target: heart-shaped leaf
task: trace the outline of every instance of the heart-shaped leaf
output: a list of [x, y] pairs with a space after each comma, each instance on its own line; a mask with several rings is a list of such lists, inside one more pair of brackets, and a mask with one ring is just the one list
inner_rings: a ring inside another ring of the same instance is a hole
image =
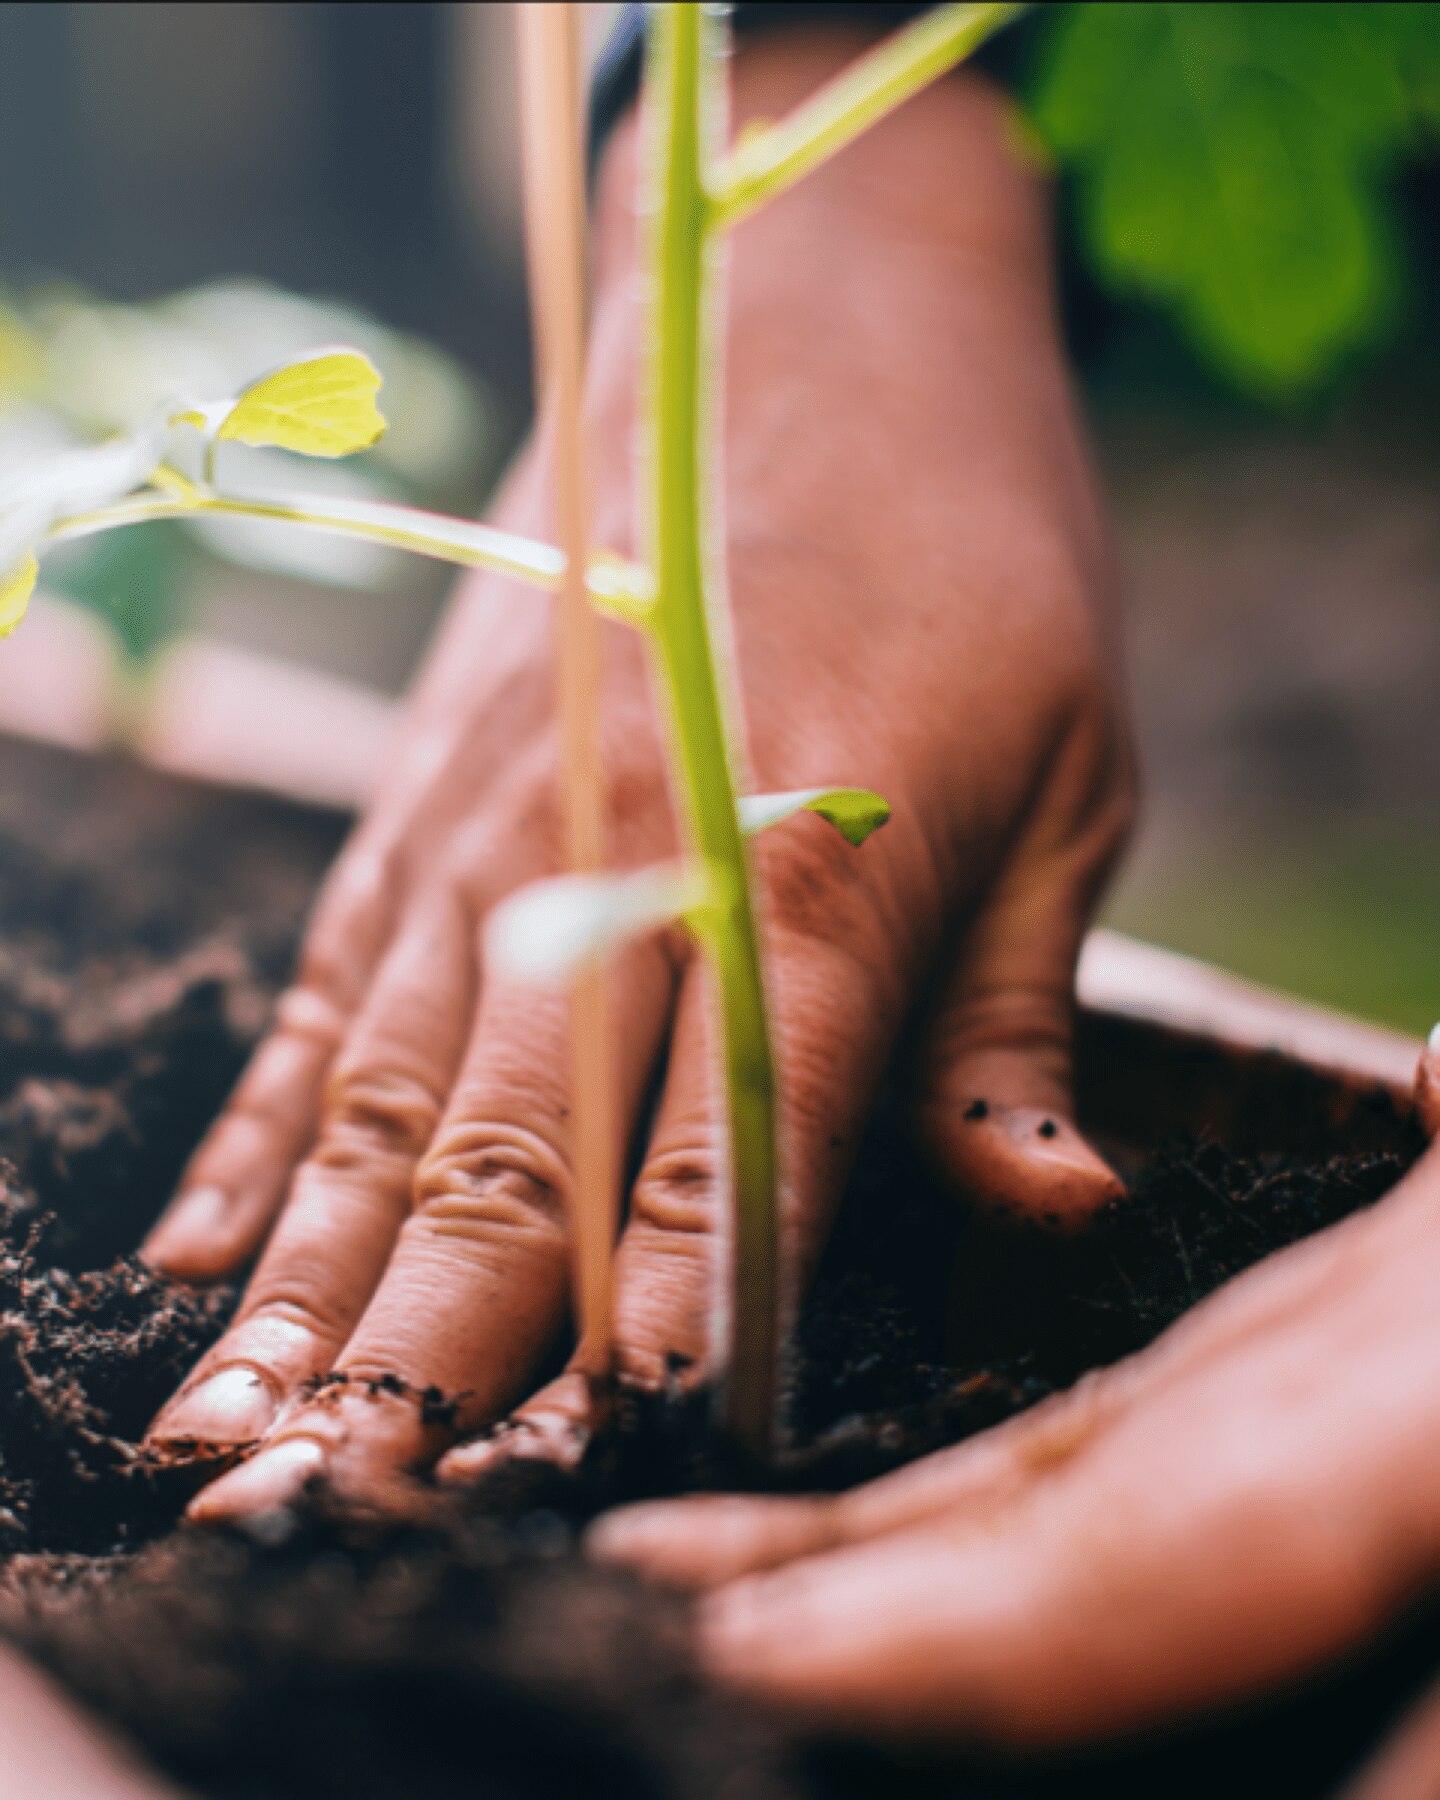
[[890, 819], [892, 809], [884, 798], [868, 789], [845, 787], [807, 789], [742, 797], [737, 804], [741, 830], [747, 835], [754, 835], [803, 811], [816, 813], [828, 822], [856, 848]]
[[372, 446], [384, 433], [388, 424], [374, 402], [383, 378], [370, 359], [355, 349], [337, 348], [309, 353], [270, 372], [245, 389], [231, 405], [216, 430], [213, 407], [202, 407], [178, 416], [215, 432], [219, 439], [275, 447], [315, 457], [340, 458]]

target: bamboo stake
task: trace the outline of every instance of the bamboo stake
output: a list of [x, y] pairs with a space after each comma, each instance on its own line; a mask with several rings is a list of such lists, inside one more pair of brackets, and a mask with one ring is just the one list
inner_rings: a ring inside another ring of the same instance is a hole
[[[562, 779], [567, 859], [571, 870], [589, 874], [602, 869], [604, 800], [600, 751], [601, 627], [587, 596], [588, 485], [582, 413], [585, 325], [585, 182], [579, 4], [517, 5], [526, 234], [537, 357], [536, 387], [543, 433], [550, 437], [559, 546], [566, 558], [559, 603], [558, 703], [562, 742]], [[606, 1375], [611, 1361], [613, 1265], [618, 1175], [609, 1061], [609, 1010], [605, 972], [597, 966], [581, 974], [571, 993], [572, 1080], [571, 1117], [574, 1284], [579, 1340], [572, 1364], [594, 1379]]]

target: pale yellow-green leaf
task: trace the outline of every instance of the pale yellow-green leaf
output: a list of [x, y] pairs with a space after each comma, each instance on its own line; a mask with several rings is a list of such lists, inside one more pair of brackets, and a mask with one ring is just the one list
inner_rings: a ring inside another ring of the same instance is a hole
[[636, 937], [686, 917], [710, 899], [709, 884], [702, 866], [672, 862], [620, 874], [568, 875], [540, 881], [516, 891], [491, 913], [485, 936], [487, 967], [510, 978], [543, 986], [564, 986], [585, 967], [599, 962]]
[[746, 835], [753, 835], [802, 811], [811, 811], [823, 818], [857, 848], [874, 831], [885, 824], [891, 816], [891, 808], [888, 802], [872, 791], [857, 788], [835, 787], [809, 789], [742, 797], [738, 803], [739, 822]]
[[0, 578], [0, 638], [9, 636], [23, 620], [38, 578], [38, 564], [35, 555], [31, 551], [4, 578]]
[[367, 357], [351, 348], [307, 354], [261, 378], [241, 393], [218, 429], [218, 438], [259, 446], [272, 446], [311, 456], [338, 458], [369, 447], [385, 432], [386, 422], [374, 402], [383, 378]]

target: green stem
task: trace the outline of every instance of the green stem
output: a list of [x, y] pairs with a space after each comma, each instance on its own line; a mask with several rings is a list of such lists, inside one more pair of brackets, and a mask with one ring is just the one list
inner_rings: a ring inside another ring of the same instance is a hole
[[707, 488], [707, 236], [712, 219], [703, 181], [706, 80], [712, 65], [701, 36], [709, 28], [700, 5], [672, 5], [652, 9], [646, 89], [652, 202], [648, 417], [650, 439], [648, 512], [656, 590], [651, 629], [681, 778], [681, 799], [694, 846], [711, 871], [717, 903], [706, 912], [702, 941], [719, 989], [728, 1111], [734, 1266], [729, 1361], [724, 1393], [725, 1424], [755, 1454], [765, 1455], [772, 1445], [778, 1340], [776, 1100], [756, 923], [732, 774], [731, 753], [706, 591], [707, 552], [714, 549], [704, 505]]
[[780, 122], [744, 133], [720, 171], [711, 196], [716, 223], [728, 227], [748, 215], [853, 141], [882, 117], [965, 58], [990, 36], [1029, 8], [1021, 4], [954, 4], [940, 7], [882, 41]]
[[[320, 531], [413, 552], [458, 565], [483, 568], [553, 593], [559, 588], [566, 567], [563, 552], [551, 546], [491, 527], [414, 508], [380, 502], [299, 497], [286, 503], [216, 495], [188, 487], [185, 491], [140, 494], [58, 521], [47, 535], [51, 541], [82, 537], [133, 524], [209, 515], [294, 523]], [[601, 553], [591, 563], [586, 586], [598, 609], [635, 625], [646, 622], [653, 602], [653, 583], [647, 573], [616, 557]]]

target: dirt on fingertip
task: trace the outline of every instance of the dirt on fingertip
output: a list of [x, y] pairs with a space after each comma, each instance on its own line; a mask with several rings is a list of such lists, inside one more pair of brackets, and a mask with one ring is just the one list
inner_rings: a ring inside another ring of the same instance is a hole
[[[306, 1519], [256, 1534], [175, 1528], [196, 1477], [136, 1453], [149, 1419], [227, 1319], [233, 1290], [187, 1290], [150, 1272], [133, 1254], [263, 1028], [292, 960], [310, 894], [343, 835], [343, 820], [253, 797], [223, 796], [122, 765], [0, 744], [0, 1492], [0, 1626], [192, 1792], [221, 1800], [622, 1795], [667, 1800], [870, 1800], [870, 1796], [1232, 1795], [1313, 1800], [1328, 1792], [1440, 1653], [1440, 1634], [1425, 1623], [1330, 1684], [1168, 1745], [1136, 1746], [1066, 1766], [931, 1762], [795, 1735], [708, 1687], [693, 1668], [686, 1603], [584, 1562], [578, 1536], [594, 1513], [622, 1499], [754, 1483], [758, 1474], [716, 1440], [702, 1396], [621, 1396], [611, 1430], [573, 1477], [521, 1466], [464, 1500], [428, 1499], [421, 1523], [363, 1527], [333, 1514], [321, 1493]], [[867, 1134], [831, 1240], [799, 1320], [787, 1373], [787, 1444], [764, 1485], [839, 1489], [985, 1429], [1151, 1341], [1188, 1308], [1257, 1259], [1377, 1201], [1415, 1160], [1419, 1139], [1401, 1118], [1372, 1119], [1362, 1137], [1282, 1156], [1179, 1138], [1133, 1163], [1127, 1194], [1080, 1239], [980, 1223], [952, 1201], [910, 1147], [892, 1094]], [[443, 1418], [446, 1395], [417, 1397]]]

